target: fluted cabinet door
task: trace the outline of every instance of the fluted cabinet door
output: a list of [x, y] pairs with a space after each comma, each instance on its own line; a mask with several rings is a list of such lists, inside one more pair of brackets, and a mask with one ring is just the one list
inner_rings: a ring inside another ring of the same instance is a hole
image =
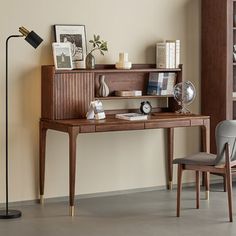
[[92, 72], [59, 71], [55, 71], [54, 67], [50, 66], [42, 66], [41, 94], [41, 108], [42, 118], [49, 119], [68, 119], [85, 118], [91, 101], [94, 100], [94, 73]]
[[83, 118], [85, 117], [89, 107], [90, 102], [94, 99], [94, 84], [93, 73], [67, 73], [63, 74], [55, 74], [55, 89], [54, 94], [55, 104], [54, 115], [55, 119], [64, 119]]

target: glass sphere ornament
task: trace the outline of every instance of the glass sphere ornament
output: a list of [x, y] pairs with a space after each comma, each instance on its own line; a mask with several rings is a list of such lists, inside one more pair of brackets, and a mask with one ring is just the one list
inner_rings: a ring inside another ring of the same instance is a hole
[[193, 84], [189, 81], [185, 81], [180, 83], [179, 83], [174, 86], [174, 97], [175, 99], [181, 107], [182, 108], [175, 112], [177, 113], [184, 114], [192, 113], [190, 112], [191, 111], [187, 109], [186, 106], [187, 105], [191, 104], [194, 100], [196, 95], [196, 90]]

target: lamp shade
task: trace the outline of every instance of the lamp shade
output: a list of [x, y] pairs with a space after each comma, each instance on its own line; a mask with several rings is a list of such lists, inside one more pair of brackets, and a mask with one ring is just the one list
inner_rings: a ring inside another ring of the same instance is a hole
[[25, 40], [32, 46], [35, 48], [37, 48], [43, 40], [42, 38], [33, 31], [29, 32], [27, 29], [22, 26], [22, 27], [19, 28], [19, 31], [23, 34], [21, 35], [25, 36]]
[[25, 39], [29, 44], [35, 48], [37, 48], [43, 40], [40, 36], [39, 36], [33, 31], [31, 31], [25, 38]]

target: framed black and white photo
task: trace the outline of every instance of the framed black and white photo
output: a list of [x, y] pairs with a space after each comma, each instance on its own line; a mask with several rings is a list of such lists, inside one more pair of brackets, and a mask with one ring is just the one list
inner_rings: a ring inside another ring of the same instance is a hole
[[85, 25], [54, 25], [55, 36], [56, 42], [70, 42], [71, 44], [71, 51], [73, 64], [73, 68], [76, 69], [85, 68], [85, 58], [87, 54], [86, 39]]
[[72, 57], [71, 52], [71, 43], [52, 43], [53, 51], [54, 62], [56, 70], [69, 70], [73, 69]]

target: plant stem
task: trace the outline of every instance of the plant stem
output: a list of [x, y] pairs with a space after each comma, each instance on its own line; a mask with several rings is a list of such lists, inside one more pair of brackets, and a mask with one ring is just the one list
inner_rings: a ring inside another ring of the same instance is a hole
[[95, 48], [93, 48], [89, 54], [93, 52], [94, 51], [100, 49], [97, 47]]

